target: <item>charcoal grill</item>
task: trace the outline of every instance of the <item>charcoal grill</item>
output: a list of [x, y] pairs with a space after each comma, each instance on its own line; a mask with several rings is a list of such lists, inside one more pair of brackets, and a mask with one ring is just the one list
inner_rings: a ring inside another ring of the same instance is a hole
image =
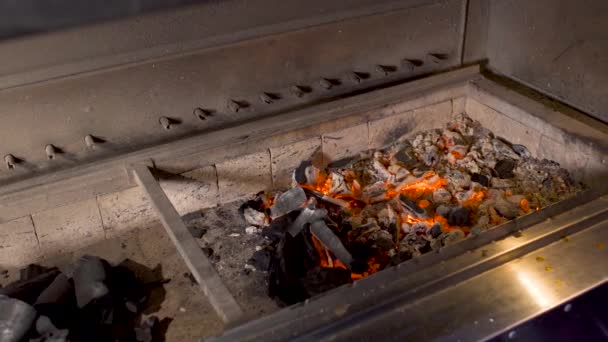
[[[425, 339], [476, 340], [516, 333], [516, 325], [549, 309], [568, 304], [574, 297], [604, 283], [608, 274], [608, 167], [608, 125], [542, 93], [485, 67], [484, 57], [487, 5], [477, 1], [358, 2], [352, 9], [328, 8], [328, 14], [314, 16], [305, 11], [296, 16], [297, 5], [283, 23], [258, 13], [256, 30], [240, 24], [209, 27], [203, 36], [180, 37], [185, 27], [204, 30], [190, 14], [210, 15], [207, 5], [144, 16], [136, 25], [129, 19], [0, 43], [0, 50], [30, 56], [19, 63], [9, 60], [0, 74], [3, 143], [0, 149], [6, 165], [0, 174], [0, 224], [6, 247], [0, 254], [0, 264], [16, 267], [56, 251], [69, 252], [92, 241], [160, 219], [185, 262], [220, 317], [226, 322], [225, 332], [211, 340], [318, 340]], [[263, 317], [245, 315], [179, 217], [206, 206], [230, 202], [289, 182], [290, 170], [319, 146], [335, 159], [382, 145], [388, 132], [399, 126], [410, 132], [442, 126], [455, 113], [463, 111], [506, 139], [528, 146], [535, 156], [556, 160], [589, 188], [570, 198], [433, 253], [422, 256]], [[111, 54], [83, 40], [79, 48], [49, 54], [47, 64], [30, 53], [38, 48], [96, 34], [118, 52]], [[100, 230], [85, 234], [69, 223], [71, 215], [92, 211]], [[147, 30], [160, 38], [159, 22], [177, 29], [149, 46], [137, 36]], [[118, 209], [103, 204], [135, 196], [133, 190], [146, 195]], [[123, 32], [130, 48], [113, 41], [115, 32]], [[173, 181], [174, 174], [191, 179], [187, 183]], [[220, 5], [220, 17], [232, 14]], [[54, 220], [47, 227], [42, 217]]]

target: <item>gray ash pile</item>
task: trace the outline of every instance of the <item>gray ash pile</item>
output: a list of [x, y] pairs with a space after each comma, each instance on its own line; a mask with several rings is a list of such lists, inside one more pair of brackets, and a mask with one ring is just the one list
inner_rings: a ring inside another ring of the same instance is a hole
[[443, 129], [435, 129], [399, 139], [386, 148], [363, 153], [355, 158], [340, 161], [323, 167], [306, 160], [294, 172], [294, 187], [288, 191], [262, 194], [241, 209], [249, 224], [262, 228], [262, 233], [269, 237], [269, 244], [254, 257], [256, 261], [269, 259], [261, 269], [269, 271], [269, 293], [281, 303], [292, 304], [329, 289], [367, 276], [390, 266], [457, 242], [469, 236], [480, 234], [491, 228], [559, 201], [582, 189], [557, 162], [534, 158], [525, 146], [515, 144], [495, 135], [464, 114], [459, 114]]
[[20, 280], [0, 289], [0, 341], [140, 341], [144, 342], [161, 341], [170, 320], [160, 321], [153, 315], [144, 319], [141, 315], [155, 309], [150, 297], [153, 292], [155, 302], [164, 300], [163, 279], [159, 269], [150, 270], [129, 260], [115, 266], [97, 257], [85, 255], [78, 260], [69, 271], [62, 272], [57, 269], [31, 265], [21, 271]]

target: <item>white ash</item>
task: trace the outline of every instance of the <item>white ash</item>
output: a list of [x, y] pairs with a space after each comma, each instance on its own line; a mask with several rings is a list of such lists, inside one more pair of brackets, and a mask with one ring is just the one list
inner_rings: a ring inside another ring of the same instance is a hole
[[[323, 209], [324, 219], [342, 241], [346, 249], [352, 248], [351, 244], [365, 245], [392, 260], [401, 261], [458, 242], [470, 235], [480, 234], [492, 227], [561, 200], [582, 189], [582, 185], [574, 183], [567, 172], [553, 161], [535, 159], [525, 146], [511, 143], [503, 138], [498, 137], [465, 114], [459, 114], [442, 129], [434, 129], [416, 134], [411, 138], [401, 137], [393, 144], [382, 149], [362, 153], [359, 157], [322, 170], [305, 161], [293, 176], [306, 191], [309, 200], [316, 198], [316, 202], [308, 202], [307, 211]], [[268, 225], [268, 218], [265, 213], [257, 211], [248, 213], [251, 230]], [[302, 227], [296, 227], [294, 234], [308, 231]]]

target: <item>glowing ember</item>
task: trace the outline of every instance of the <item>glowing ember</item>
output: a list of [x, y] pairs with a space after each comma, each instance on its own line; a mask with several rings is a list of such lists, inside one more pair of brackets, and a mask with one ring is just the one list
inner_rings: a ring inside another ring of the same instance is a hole
[[[380, 151], [376, 151], [341, 168], [318, 169], [308, 162], [300, 173], [308, 177], [298, 185], [306, 189], [308, 212], [321, 209], [325, 216], [319, 219], [324, 221], [329, 237], [319, 237], [323, 243], [309, 232], [306, 225], [294, 230], [305, 234], [319, 259], [315, 267], [349, 276], [344, 270], [350, 270], [350, 281], [366, 277], [390, 266], [432, 250], [436, 250], [460, 240], [471, 234], [476, 234], [547, 204], [549, 198], [554, 201], [557, 193], [564, 196], [580, 189], [564, 176], [565, 171], [543, 161], [528, 157], [522, 158], [505, 142], [497, 138], [464, 115], [451, 122], [446, 130], [433, 130], [422, 133], [410, 140], [400, 139], [394, 145]], [[332, 247], [327, 241], [338, 241], [340, 249]], [[266, 198], [267, 208], [273, 203], [271, 198]], [[341, 260], [352, 260], [352, 264], [346, 265]], [[332, 251], [341, 256], [339, 260]]]

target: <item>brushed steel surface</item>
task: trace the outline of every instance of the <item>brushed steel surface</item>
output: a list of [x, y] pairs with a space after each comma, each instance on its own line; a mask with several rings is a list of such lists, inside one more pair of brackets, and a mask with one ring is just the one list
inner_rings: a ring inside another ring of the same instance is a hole
[[[9, 154], [22, 161], [12, 169], [0, 168], [0, 181], [5, 183], [47, 172], [52, 172], [123, 153], [283, 112], [365, 89], [368, 85], [407, 79], [452, 68], [459, 64], [461, 44], [461, 0], [416, 1], [417, 6], [368, 16], [352, 18], [303, 29], [240, 42], [218, 48], [209, 48], [158, 59], [0, 91], [1, 136], [0, 157]], [[64, 151], [51, 161], [46, 158], [44, 146], [51, 144]], [[84, 139], [89, 134], [105, 140], [93, 151], [86, 146]], [[310, 87], [310, 92], [299, 98], [290, 95], [289, 89], [296, 85]], [[355, 70], [365, 73], [369, 76], [357, 85], [345, 77]], [[280, 94], [280, 99], [268, 104], [259, 99], [263, 92]], [[338, 79], [341, 83], [328, 90], [318, 83], [323, 78]], [[412, 68], [401, 64], [404, 58], [420, 59], [425, 65]], [[374, 69], [378, 64], [398, 67], [397, 71], [388, 75]], [[246, 108], [231, 111], [229, 99], [249, 104]], [[202, 121], [194, 112], [198, 107], [213, 114]], [[175, 121], [167, 131], [159, 124], [161, 116]], [[448, 58], [434, 62], [429, 53], [445, 53]]]

